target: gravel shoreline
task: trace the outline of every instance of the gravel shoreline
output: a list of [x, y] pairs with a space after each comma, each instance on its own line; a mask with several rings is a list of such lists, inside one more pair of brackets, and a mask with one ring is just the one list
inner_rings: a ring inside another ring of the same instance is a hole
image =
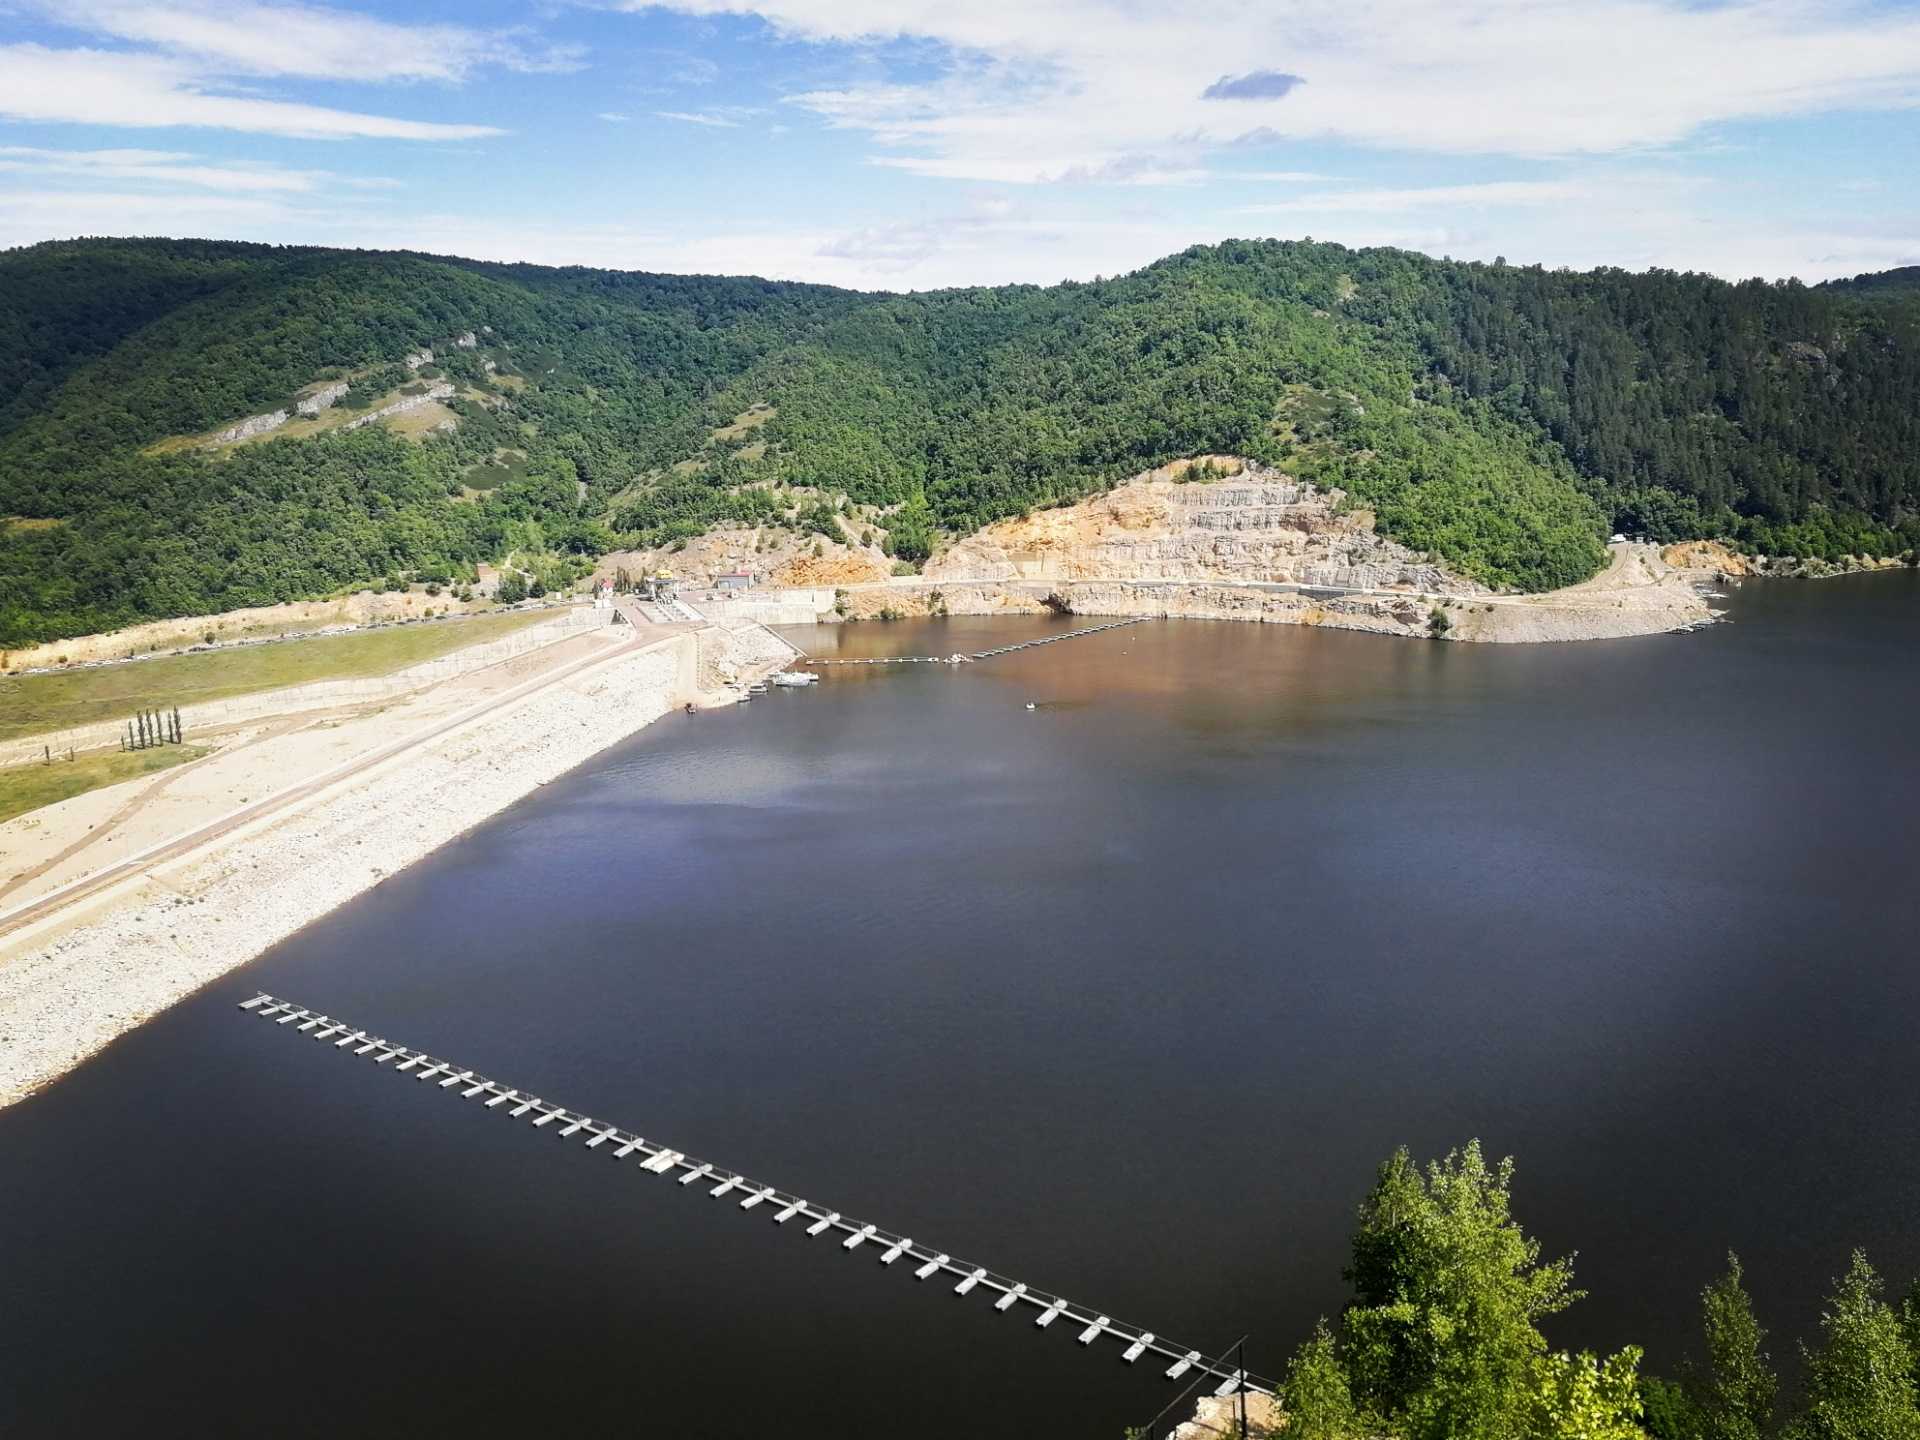
[[122, 899], [0, 962], [0, 1107], [26, 1097], [139, 1024], [625, 737], [686, 700], [687, 647], [698, 646], [703, 662], [724, 651], [741, 670], [761, 671], [791, 658], [788, 650], [714, 629], [619, 656], [365, 772], [288, 814], [261, 819], [151, 873]]

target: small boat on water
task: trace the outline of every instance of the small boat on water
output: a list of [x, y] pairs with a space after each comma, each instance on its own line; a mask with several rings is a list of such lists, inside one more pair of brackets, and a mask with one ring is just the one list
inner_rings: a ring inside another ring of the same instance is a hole
[[748, 687], [748, 693], [751, 695], [763, 694], [767, 692], [767, 686], [765, 683], [755, 682]]
[[815, 673], [803, 671], [786, 671], [772, 675], [772, 683], [783, 688], [798, 688], [817, 683], [820, 677]]

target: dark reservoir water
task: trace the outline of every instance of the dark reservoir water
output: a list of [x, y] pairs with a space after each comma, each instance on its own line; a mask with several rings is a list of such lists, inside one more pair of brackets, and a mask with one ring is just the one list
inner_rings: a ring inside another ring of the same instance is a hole
[[[236, 1013], [234, 1002], [263, 987], [1197, 1345], [1253, 1333], [1253, 1368], [1271, 1375], [1318, 1314], [1338, 1308], [1348, 1220], [1378, 1161], [1401, 1142], [1426, 1155], [1473, 1137], [1520, 1160], [1516, 1210], [1593, 1292], [1552, 1331], [1566, 1345], [1644, 1344], [1670, 1370], [1694, 1331], [1694, 1296], [1733, 1245], [1784, 1355], [1857, 1243], [1902, 1285], [1920, 1266], [1920, 782], [1920, 584], [1913, 575], [1746, 588], [1735, 623], [1701, 634], [1565, 647], [1464, 647], [1287, 628], [1156, 622], [966, 667], [843, 671], [815, 689], [658, 724], [135, 1033], [37, 1099], [0, 1114], [0, 1433], [11, 1436], [236, 1435], [1116, 1436], [1171, 1396], [1157, 1373], [1053, 1329], [786, 1228]], [[938, 654], [1048, 629], [1047, 622], [954, 620], [807, 632], [800, 643]]]

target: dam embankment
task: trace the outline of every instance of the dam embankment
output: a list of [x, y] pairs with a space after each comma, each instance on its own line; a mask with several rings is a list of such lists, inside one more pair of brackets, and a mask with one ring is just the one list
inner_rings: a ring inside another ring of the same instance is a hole
[[41, 910], [0, 937], [0, 1106], [22, 1098], [159, 1012], [678, 706], [703, 700], [715, 684], [753, 678], [793, 658], [791, 648], [758, 626], [710, 627], [653, 638], [642, 630], [617, 648], [452, 716], [412, 717], [419, 734], [409, 743], [405, 709], [384, 711], [357, 722], [389, 742], [382, 749], [306, 780], [301, 794], [276, 807], [271, 796], [202, 829], [208, 837], [185, 848], [163, 843], [71, 885], [80, 895], [64, 905], [59, 890], [34, 898]]

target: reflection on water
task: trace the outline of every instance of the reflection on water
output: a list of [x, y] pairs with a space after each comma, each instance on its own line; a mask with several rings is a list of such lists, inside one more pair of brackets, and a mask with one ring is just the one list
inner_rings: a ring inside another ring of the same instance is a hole
[[[1578, 1247], [1587, 1299], [1553, 1329], [1563, 1344], [1647, 1343], [1665, 1370], [1692, 1336], [1696, 1291], [1734, 1245], [1775, 1334], [1809, 1333], [1825, 1283], [1860, 1243], [1895, 1277], [1920, 1269], [1915, 966], [1920, 828], [1909, 727], [1920, 706], [1920, 587], [1900, 576], [1741, 592], [1734, 624], [1701, 634], [1569, 647], [1466, 647], [1282, 627], [1159, 621], [965, 666], [827, 667], [822, 685], [659, 723], [144, 1028], [33, 1102], [0, 1114], [0, 1432], [31, 1434], [306, 1433], [661, 1433], [816, 1436], [1027, 1432], [1116, 1436], [1169, 1398], [1157, 1376], [757, 1218], [233, 1015], [232, 1002], [265, 987], [1189, 1341], [1221, 1346], [1250, 1329], [1254, 1367], [1271, 1374], [1317, 1315], [1338, 1309], [1344, 1234], [1375, 1163], [1399, 1142], [1427, 1153], [1474, 1135], [1520, 1157], [1519, 1210], [1554, 1252]], [[952, 619], [790, 631], [809, 652], [946, 654], [1085, 624], [1072, 619]]]

